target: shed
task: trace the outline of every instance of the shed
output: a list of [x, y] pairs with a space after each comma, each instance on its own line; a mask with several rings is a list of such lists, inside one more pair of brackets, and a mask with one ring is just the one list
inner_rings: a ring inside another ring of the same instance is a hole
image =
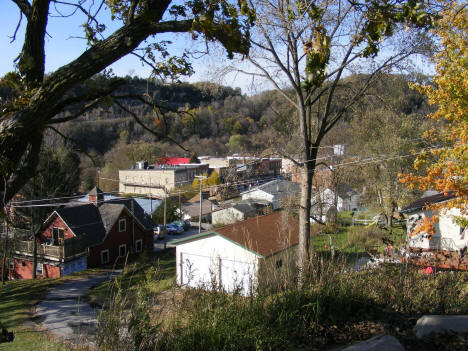
[[176, 245], [177, 283], [182, 286], [209, 289], [218, 288], [228, 292], [237, 292], [243, 295], [252, 295], [258, 283], [259, 271], [267, 262], [271, 262], [280, 270], [286, 255], [295, 255], [295, 248], [298, 242], [298, 221], [279, 212], [275, 212], [269, 215], [254, 217], [247, 220], [189, 237], [173, 241], [169, 244]]

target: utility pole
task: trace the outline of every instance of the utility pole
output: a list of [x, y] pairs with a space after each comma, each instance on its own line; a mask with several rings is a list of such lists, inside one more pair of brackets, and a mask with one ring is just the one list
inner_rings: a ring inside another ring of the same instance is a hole
[[181, 195], [186, 192], [179, 190], [178, 191], [171, 193], [174, 195], [178, 195], [178, 203], [179, 215], [179, 219], [182, 220], [183, 216], [182, 216], [181, 199]]
[[134, 247], [135, 243], [134, 222], [134, 201], [136, 200], [132, 199], [131, 200], [131, 204], [132, 220], [132, 242], [131, 247]]
[[202, 210], [202, 187], [203, 179], [205, 179], [208, 177], [201, 175], [203, 176], [195, 176], [195, 178], [199, 179], [200, 187], [200, 194], [199, 192], [200, 197], [200, 201], [199, 216], [199, 231], [197, 232], [201, 233], [201, 228]]
[[164, 231], [166, 231], [166, 216], [167, 204], [166, 206], [167, 193], [164, 194], [163, 217], [163, 221]]

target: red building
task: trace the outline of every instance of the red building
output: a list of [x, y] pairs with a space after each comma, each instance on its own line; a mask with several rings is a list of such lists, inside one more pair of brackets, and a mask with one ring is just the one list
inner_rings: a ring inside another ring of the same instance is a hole
[[[146, 249], [152, 248], [154, 223], [134, 199], [129, 198], [104, 201], [103, 193], [98, 188], [94, 188], [88, 195], [89, 204], [75, 204], [55, 210], [44, 223], [45, 229], [38, 237], [36, 241], [36, 255], [37, 259], [36, 272], [37, 277], [50, 278], [56, 278], [91, 267], [107, 264], [111, 264], [126, 258], [127, 254], [139, 253]], [[33, 263], [34, 241], [20, 241], [15, 244], [13, 259], [9, 263], [9, 274], [11, 279], [31, 279], [33, 275]]]

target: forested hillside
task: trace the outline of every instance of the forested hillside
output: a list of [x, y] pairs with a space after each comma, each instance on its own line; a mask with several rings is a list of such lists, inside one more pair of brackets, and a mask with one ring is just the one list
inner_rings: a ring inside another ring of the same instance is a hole
[[[61, 124], [59, 128], [60, 133], [67, 136], [67, 148], [72, 148], [81, 153], [81, 190], [85, 191], [95, 183], [96, 169], [101, 168], [101, 177], [116, 179], [118, 169], [127, 168], [137, 160], [146, 159], [151, 162], [163, 155], [179, 156], [196, 154], [225, 155], [231, 153], [245, 153], [259, 155], [272, 147], [293, 155], [297, 152], [295, 136], [299, 129], [293, 114], [294, 110], [284, 98], [275, 91], [267, 91], [251, 96], [243, 95], [241, 90], [206, 82], [191, 84], [185, 83], [165, 85], [142, 79], [126, 77], [125, 82], [113, 95], [118, 96], [147, 95], [154, 106], [132, 99], [120, 99], [122, 107], [109, 101], [90, 109], [77, 119]], [[324, 145], [336, 143], [346, 144], [349, 151], [356, 155], [360, 153], [368, 155], [377, 149], [365, 144], [377, 139], [370, 137], [377, 130], [384, 130], [388, 134], [406, 133], [405, 137], [417, 136], [423, 126], [419, 121], [430, 111], [424, 96], [408, 87], [408, 81], [427, 81], [426, 77], [411, 77], [395, 75], [385, 75], [371, 88], [363, 99], [327, 137]], [[350, 87], [358, 88], [363, 80], [363, 76], [352, 76], [342, 79], [341, 86], [343, 93]], [[45, 147], [54, 148], [64, 146], [64, 139], [50, 130]], [[108, 78], [99, 75], [72, 93], [77, 94], [84, 90], [91, 90]], [[135, 114], [147, 127], [158, 132], [161, 137], [156, 137], [137, 123], [131, 114]], [[117, 184], [104, 180], [103, 185], [107, 190], [114, 189]], [[7, 86], [0, 88], [0, 94], [5, 97], [10, 93]], [[347, 98], [346, 94], [338, 92], [338, 100], [344, 104]], [[418, 126], [413, 130], [400, 127], [402, 123]], [[66, 117], [78, 112], [68, 110], [59, 117]]]

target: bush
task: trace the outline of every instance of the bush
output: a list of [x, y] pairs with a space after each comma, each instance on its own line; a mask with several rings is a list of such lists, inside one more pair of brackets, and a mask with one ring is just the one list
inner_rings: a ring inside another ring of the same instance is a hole
[[347, 241], [347, 247], [355, 247], [364, 248], [369, 247], [378, 246], [382, 245], [383, 241], [382, 240], [387, 234], [385, 231], [375, 226], [367, 227], [362, 227], [354, 226], [349, 228], [348, 232]]

